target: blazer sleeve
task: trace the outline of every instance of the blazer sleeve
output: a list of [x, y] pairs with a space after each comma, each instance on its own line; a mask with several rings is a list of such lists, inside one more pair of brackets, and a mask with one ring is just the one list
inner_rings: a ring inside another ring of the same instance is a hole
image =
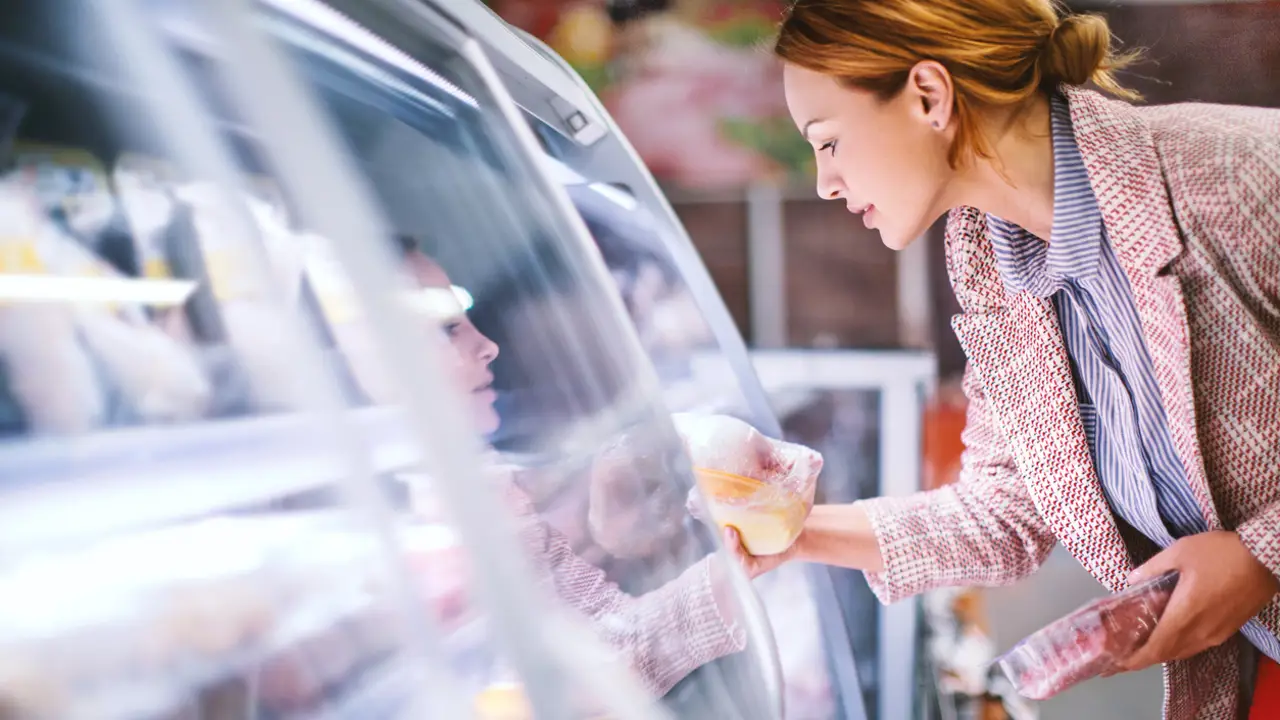
[[1254, 556], [1274, 574], [1280, 579], [1280, 502], [1276, 502], [1263, 511], [1243, 523], [1237, 528], [1237, 532], [1246, 546]]
[[637, 674], [647, 688], [657, 695], [663, 695], [688, 674], [705, 663], [744, 649], [746, 644], [745, 629], [722, 616], [712, 585], [709, 556], [660, 588], [640, 596], [631, 596], [609, 581], [603, 571], [575, 555], [566, 537], [548, 526], [547, 558], [559, 597], [590, 618], [597, 633]]
[[567, 537], [537, 515], [530, 498], [513, 482], [506, 487], [506, 497], [521, 523], [521, 539], [535, 567], [545, 574], [562, 602], [588, 619], [594, 632], [632, 669], [650, 692], [662, 696], [699, 666], [746, 648], [746, 630], [735, 619], [736, 608], [721, 608], [710, 570], [714, 555], [702, 559], [663, 586], [639, 596], [631, 596], [608, 579], [603, 571], [577, 555]]
[[1038, 513], [1003, 438], [991, 415], [978, 378], [970, 365], [963, 380], [968, 403], [961, 472], [957, 483], [939, 489], [899, 498], [879, 498], [863, 502], [884, 560], [883, 572], [866, 574], [872, 589], [883, 603], [891, 603], [938, 587], [1009, 584], [1036, 571], [1056, 544], [1056, 538]]

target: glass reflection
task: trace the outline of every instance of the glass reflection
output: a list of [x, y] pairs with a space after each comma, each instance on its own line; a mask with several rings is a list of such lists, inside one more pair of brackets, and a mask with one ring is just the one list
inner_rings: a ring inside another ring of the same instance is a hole
[[[493, 453], [490, 474], [496, 479], [520, 524], [520, 538], [538, 570], [565, 603], [591, 619], [594, 628], [633, 668], [651, 691], [662, 695], [697, 666], [745, 647], [745, 634], [734, 618], [738, 611], [724, 569], [709, 557], [693, 565], [675, 579], [643, 595], [631, 596], [607, 579], [603, 571], [574, 552], [568, 537], [539, 516], [528, 494], [520, 486], [521, 475], [528, 471]], [[472, 422], [478, 434], [489, 435], [496, 431], [501, 421], [494, 407], [493, 373], [490, 366], [500, 353], [497, 345], [478, 330], [458, 303], [450, 310], [432, 315], [449, 340], [452, 350], [452, 381], [467, 395]], [[441, 266], [415, 246], [402, 246], [405, 269], [420, 289], [450, 292], [454, 284]], [[615, 449], [602, 463], [602, 475], [635, 469]], [[640, 498], [632, 495], [620, 504], [632, 508]], [[616, 489], [619, 483], [604, 482]], [[638, 534], [652, 540], [648, 532]]]

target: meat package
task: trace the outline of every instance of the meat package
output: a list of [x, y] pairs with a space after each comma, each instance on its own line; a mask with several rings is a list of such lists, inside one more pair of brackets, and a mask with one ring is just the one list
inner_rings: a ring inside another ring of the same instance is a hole
[[1147, 641], [1166, 607], [1178, 580], [1177, 572], [1171, 572], [1117, 594], [1091, 602], [1024, 639], [997, 661], [1020, 695], [1035, 700], [1050, 698], [1080, 683], [1117, 669], [1116, 664], [1129, 656]]
[[774, 555], [786, 551], [796, 540], [812, 507], [817, 480], [823, 465], [822, 454], [807, 447], [769, 438], [739, 419], [720, 415], [675, 414], [673, 420], [693, 464], [699, 487], [716, 524], [721, 527], [732, 526], [737, 530], [746, 549], [754, 555]]
[[[376, 559], [378, 544], [366, 533], [334, 514], [224, 517], [110, 537], [82, 547], [54, 548], [0, 564], [0, 718], [29, 720], [73, 717], [177, 719], [194, 707], [222, 706], [217, 718], [277, 717], [324, 707], [350, 695], [380, 673], [415, 661], [402, 650], [404, 634]], [[251, 696], [236, 698], [246, 685], [255, 688]], [[234, 713], [222, 705], [234, 701]]]

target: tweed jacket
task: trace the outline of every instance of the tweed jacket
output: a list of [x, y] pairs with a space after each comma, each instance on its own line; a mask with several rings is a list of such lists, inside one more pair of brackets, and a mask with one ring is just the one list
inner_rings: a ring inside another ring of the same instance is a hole
[[[1130, 284], [1177, 451], [1209, 528], [1235, 530], [1258, 559], [1280, 577], [1280, 110], [1193, 104], [1139, 108], [1083, 90], [1065, 88], [1077, 141], [1111, 242]], [[884, 557], [885, 571], [868, 577], [881, 600], [890, 602], [943, 585], [1006, 584], [1032, 573], [1059, 542], [1111, 592], [1125, 588], [1127, 574], [1155, 548], [1113, 516], [1105, 499], [1089, 453], [1063, 338], [1050, 300], [1008, 290], [999, 277], [983, 213], [970, 207], [953, 210], [947, 226], [946, 251], [951, 281], [963, 312], [952, 323], [970, 361], [964, 382], [970, 400], [960, 481], [954, 486], [909, 497], [873, 500], [866, 505]], [[1165, 666], [1165, 716], [1173, 720], [1235, 720], [1247, 698], [1238, 697], [1238, 642]], [[1258, 618], [1273, 633], [1280, 632], [1279, 597]]]

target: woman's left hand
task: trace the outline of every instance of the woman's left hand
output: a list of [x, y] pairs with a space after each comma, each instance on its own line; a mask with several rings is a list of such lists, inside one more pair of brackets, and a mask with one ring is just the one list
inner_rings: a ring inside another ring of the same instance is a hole
[[743, 545], [739, 532], [734, 527], [726, 527], [721, 530], [722, 540], [731, 556], [743, 569], [750, 580], [771, 571], [791, 560], [796, 556], [798, 549], [797, 544], [794, 544], [781, 554], [768, 556], [754, 556]]
[[1139, 670], [1153, 665], [1187, 658], [1224, 643], [1280, 593], [1280, 581], [1253, 556], [1235, 532], [1217, 531], [1198, 534], [1180, 539], [1139, 568], [1130, 577], [1131, 585], [1148, 580], [1172, 570], [1179, 571], [1179, 580], [1162, 617], [1145, 645], [1119, 664], [1119, 669], [1128, 671]]

